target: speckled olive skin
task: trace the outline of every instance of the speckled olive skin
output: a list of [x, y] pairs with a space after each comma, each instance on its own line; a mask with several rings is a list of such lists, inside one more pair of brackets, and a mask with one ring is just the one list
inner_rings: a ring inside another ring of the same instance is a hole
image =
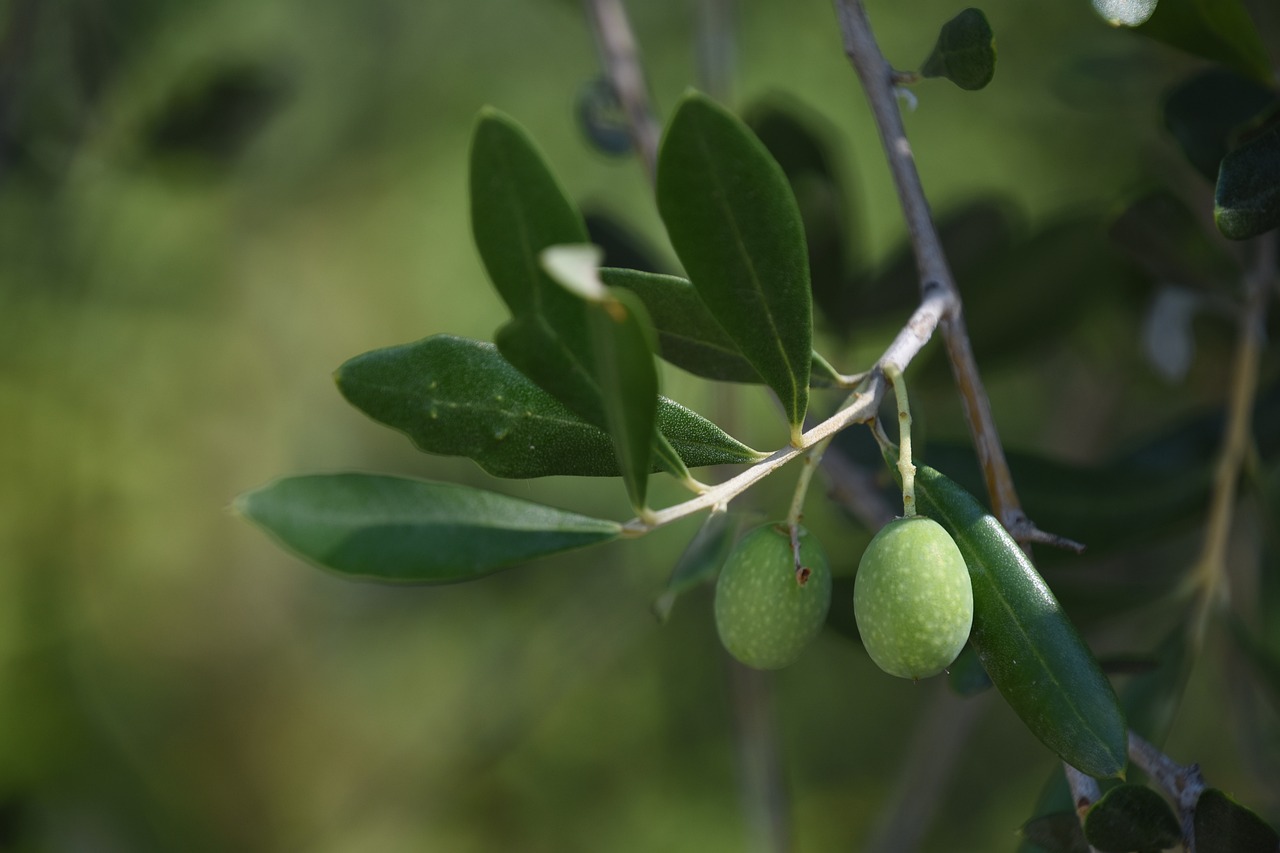
[[801, 528], [799, 534], [801, 563], [810, 571], [804, 584], [798, 582], [790, 540], [785, 523], [771, 523], [752, 529], [739, 541], [722, 568], [716, 587], [714, 610], [719, 635], [726, 649], [743, 664], [760, 669], [777, 669], [791, 664], [823, 627], [831, 598], [831, 575], [827, 559], [816, 538]]
[[969, 637], [973, 616], [973, 595], [969, 572], [957, 545], [942, 526], [930, 519], [920, 516], [892, 520], [876, 534], [861, 558], [854, 588], [855, 617], [866, 650], [878, 667], [895, 676], [916, 679], [937, 675], [953, 662]]

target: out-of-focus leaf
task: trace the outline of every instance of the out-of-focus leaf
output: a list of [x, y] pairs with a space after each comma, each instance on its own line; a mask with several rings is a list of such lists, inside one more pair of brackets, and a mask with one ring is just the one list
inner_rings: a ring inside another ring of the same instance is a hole
[[866, 253], [854, 203], [835, 152], [840, 150], [834, 140], [836, 133], [823, 116], [792, 101], [783, 102], [776, 97], [750, 107], [744, 119], [781, 167], [790, 184], [800, 211], [806, 237], [814, 302], [837, 333], [847, 334], [858, 286], [851, 274], [851, 263], [865, 263]]
[[741, 526], [741, 516], [719, 511], [712, 512], [681, 554], [662, 593], [653, 603], [653, 611], [660, 621], [667, 621], [678, 597], [700, 585], [711, 582], [717, 575], [724, 561], [732, 550]]
[[1187, 633], [1185, 625], [1179, 623], [1153, 652], [1156, 666], [1149, 671], [1132, 676], [1120, 691], [1120, 699], [1130, 728], [1158, 747], [1163, 743], [1171, 726], [1179, 703], [1186, 686], [1191, 664], [1187, 651]]
[[654, 273], [669, 272], [670, 266], [662, 261], [659, 254], [636, 232], [617, 217], [600, 209], [584, 213], [586, 226], [591, 242], [604, 250], [604, 258], [601, 265], [605, 268], [623, 268]]
[[1272, 466], [1269, 474], [1263, 476], [1257, 498], [1264, 520], [1262, 526], [1262, 552], [1259, 570], [1258, 592], [1256, 606], [1260, 644], [1280, 656], [1280, 464]]
[[1147, 21], [1155, 10], [1158, 0], [1092, 0], [1095, 11], [1112, 26], [1136, 27]]
[[948, 669], [948, 683], [950, 688], [959, 695], [968, 697], [982, 693], [993, 686], [991, 679], [987, 674], [973, 646], [967, 644]]
[[1074, 811], [1056, 811], [1033, 818], [1024, 823], [1019, 832], [1024, 840], [1019, 849], [1019, 853], [1090, 853], [1079, 819]]
[[1228, 153], [1222, 160], [1215, 192], [1214, 218], [1219, 230], [1230, 239], [1243, 240], [1266, 232], [1280, 226], [1280, 113], [1272, 116], [1266, 128]]
[[1061, 764], [1056, 764], [1042, 786], [1032, 811], [1032, 817], [1023, 824], [1020, 833], [1023, 839], [1016, 853], [1088, 853], [1088, 848], [1072, 798], [1072, 794]]
[[[1138, 29], [1139, 33], [1197, 56], [1227, 65], [1264, 81], [1269, 77], [1269, 66], [1265, 46], [1242, 0], [1161, 0], [1150, 16]], [[1144, 3], [1149, 0], [1135, 0]]]
[[993, 79], [996, 60], [994, 34], [985, 14], [977, 8], [967, 8], [943, 25], [931, 54], [922, 65], [920, 73], [925, 77], [946, 77], [962, 89], [977, 90], [984, 88]]
[[[424, 452], [471, 458], [492, 475], [513, 479], [553, 475], [614, 476], [620, 475], [609, 434], [581, 419], [509, 364], [491, 343], [440, 334], [416, 342], [375, 350], [349, 359], [334, 375], [340, 391], [350, 403], [375, 420], [405, 434]], [[660, 428], [689, 467], [756, 462], [760, 455], [728, 436], [712, 423], [670, 399], [660, 398], [657, 415]]]
[[615, 157], [628, 155], [633, 147], [626, 117], [612, 85], [605, 77], [597, 77], [583, 84], [577, 92], [575, 110], [580, 130], [591, 147], [604, 154]]
[[1202, 793], [1197, 803], [1194, 818], [1195, 848], [1198, 853], [1274, 853], [1280, 846], [1280, 834], [1251, 810], [1237, 803], [1219, 790], [1210, 788]]
[[1280, 99], [1275, 91], [1252, 78], [1226, 68], [1214, 67], [1200, 72], [1181, 83], [1166, 95], [1163, 106], [1164, 123], [1194, 167], [1210, 181], [1216, 181], [1221, 161], [1226, 155], [1238, 130], [1267, 109], [1275, 106]]
[[1093, 655], [1025, 554], [1000, 524], [974, 497], [933, 468], [920, 465], [916, 478], [917, 499], [921, 512], [944, 526], [955, 540], [970, 570], [974, 595], [974, 620], [970, 641], [994, 684], [1031, 732], [1069, 764], [1098, 779], [1121, 775], [1127, 763], [1127, 725], [1112, 688]]
[[[656, 329], [660, 354], [667, 361], [696, 375], [722, 381], [762, 384], [762, 379], [707, 308], [690, 282], [683, 278], [624, 269], [601, 269], [602, 279], [607, 285], [632, 290], [645, 305]], [[811, 386], [820, 387], [831, 385], [829, 366], [815, 353], [811, 365]]]
[[1103, 853], [1127, 853], [1131, 851], [1150, 851], [1154, 853], [1176, 845], [1181, 840], [1181, 829], [1177, 818], [1166, 801], [1155, 791], [1140, 785], [1122, 784], [1106, 792], [1090, 809], [1085, 818], [1084, 833], [1089, 844]]
[[1196, 217], [1183, 202], [1169, 191], [1161, 189], [1146, 193], [1133, 201], [1109, 224], [1108, 234], [1113, 241], [1124, 249], [1147, 273], [1158, 281], [1198, 288], [1204, 290], [1237, 286], [1240, 274], [1238, 264], [1210, 239]]
[[466, 486], [368, 474], [347, 473], [283, 478], [237, 498], [233, 507], [302, 558], [355, 579], [433, 584], [470, 580], [544, 556], [618, 538], [622, 529], [616, 522], [589, 517]]
[[690, 93], [684, 97], [667, 129], [660, 151], [657, 180], [657, 205], [675, 249], [705, 305], [780, 400], [795, 440], [807, 411], [812, 352], [812, 313], [807, 251], [799, 211], [784, 174], [761, 143], [740, 120], [702, 94]]
[[[985, 197], [969, 201], [941, 213], [936, 223], [941, 244], [958, 287], [965, 296], [967, 311], [973, 290], [984, 285], [984, 268], [1010, 251], [1018, 229], [1014, 210], [1008, 202], [999, 198]], [[870, 278], [858, 293], [852, 309], [846, 312], [846, 321], [858, 326], [883, 320], [887, 313], [909, 312], [919, 302], [919, 278], [914, 252], [909, 244], [903, 243]]]
[[1237, 618], [1231, 618], [1230, 625], [1233, 637], [1238, 647], [1250, 664], [1268, 702], [1276, 713], [1280, 715], [1280, 652], [1265, 645]]

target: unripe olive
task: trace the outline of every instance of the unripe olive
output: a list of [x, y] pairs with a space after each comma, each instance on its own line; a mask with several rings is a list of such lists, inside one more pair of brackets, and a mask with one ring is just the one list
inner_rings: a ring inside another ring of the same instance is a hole
[[934, 520], [918, 516], [893, 520], [884, 526], [869, 543], [860, 561], [854, 588], [855, 617], [866, 650], [878, 667], [895, 676], [918, 679], [938, 674], [953, 662], [969, 637], [973, 616], [973, 596], [970, 578], [963, 556], [947, 531]]
[[782, 668], [795, 660], [824, 624], [831, 597], [831, 575], [827, 559], [816, 538], [802, 528], [798, 530], [801, 568], [798, 572], [788, 527], [784, 522], [755, 527], [739, 541], [723, 565], [716, 586], [714, 610], [719, 635], [726, 649], [740, 662], [759, 669]]

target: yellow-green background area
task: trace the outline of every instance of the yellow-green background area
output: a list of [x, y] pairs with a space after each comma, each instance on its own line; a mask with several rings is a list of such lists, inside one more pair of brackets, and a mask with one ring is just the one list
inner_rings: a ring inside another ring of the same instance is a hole
[[[19, 850], [310, 851], [728, 851], [759, 849], [740, 799], [734, 703], [705, 592], [682, 598], [665, 626], [648, 609], [696, 521], [456, 587], [395, 589], [349, 583], [296, 561], [227, 509], [236, 494], [287, 473], [356, 469], [453, 480], [621, 520], [629, 513], [618, 481], [494, 481], [468, 461], [429, 457], [343, 403], [330, 375], [349, 356], [442, 332], [488, 339], [505, 317], [470, 241], [466, 192], [467, 137], [480, 106], [491, 103], [525, 123], [574, 198], [622, 216], [671, 258], [639, 168], [591, 151], [572, 118], [575, 94], [597, 67], [578, 3], [537, 0], [312, 2], [273, 0], [30, 3], [2, 3], [10, 107], [24, 130], [0, 163], [0, 818], [4, 842]], [[1177, 163], [1158, 125], [1154, 96], [1185, 64], [1093, 18], [1087, 3], [1000, 2], [988, 6], [1001, 54], [995, 82], [981, 94], [926, 82], [907, 121], [927, 189], [938, 209], [991, 189], [1020, 203], [1033, 225], [1067, 210], [1107, 210], [1144, 179], [1144, 164]], [[900, 786], [900, 770], [962, 711], [940, 680], [914, 685], [879, 674], [856, 644], [830, 634], [771, 682], [796, 851], [859, 850], [898, 797], [932, 812], [927, 850], [1006, 850], [1055, 762], [992, 693], [977, 698], [977, 720], [936, 792]], [[740, 2], [733, 105], [782, 92], [825, 114], [839, 132], [841, 165], [858, 183], [872, 266], [903, 231], [863, 98], [843, 56], [829, 3]], [[1136, 401], [1105, 384], [1107, 347], [1085, 334], [1062, 385], [1025, 370], [989, 374], [997, 414], [1009, 443], [1090, 459], [1135, 424], [1121, 415], [1221, 393], [1143, 385]], [[235, 62], [277, 74], [284, 96], [234, 156], [216, 161], [149, 150], [145, 131], [184, 91]], [[1257, 791], [1220, 708], [1222, 672], [1201, 665], [1168, 748], [1230, 791]], [[693, 3], [631, 3], [659, 110], [668, 111], [695, 77]], [[952, 4], [872, 2], [869, 7], [888, 55], [902, 68], [922, 61]], [[868, 533], [823, 503], [821, 486], [810, 497], [809, 524], [825, 542], [837, 574], [850, 575]], [[732, 431], [758, 448], [781, 446], [786, 428], [760, 389], [742, 389]], [[715, 403], [707, 383], [668, 367], [666, 393], [707, 413]], [[864, 368], [893, 330], [827, 349], [846, 372]], [[920, 401], [935, 434], [965, 435], [953, 394]], [[783, 514], [794, 472], [783, 471], [750, 498], [763, 516]], [[1094, 393], [1110, 417], [1092, 432], [1063, 426], [1082, 420]], [[681, 496], [659, 481], [658, 503]]]

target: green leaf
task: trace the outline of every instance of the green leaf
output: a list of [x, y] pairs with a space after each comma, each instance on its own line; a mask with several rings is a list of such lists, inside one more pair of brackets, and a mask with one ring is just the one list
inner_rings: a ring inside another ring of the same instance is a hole
[[1164, 123], [1192, 164], [1208, 181], [1216, 181], [1220, 164], [1233, 143], [1237, 131], [1265, 111], [1280, 102], [1275, 91], [1254, 79], [1229, 69], [1213, 66], [1191, 77], [1166, 94], [1163, 106]]
[[1235, 802], [1219, 790], [1210, 788], [1204, 791], [1198, 799], [1194, 817], [1195, 848], [1198, 853], [1274, 853], [1280, 845], [1280, 834], [1251, 810]]
[[[490, 474], [513, 479], [553, 475], [616, 476], [620, 473], [609, 434], [583, 420], [509, 364], [491, 343], [440, 334], [412, 343], [371, 351], [348, 360], [334, 375], [340, 391], [350, 403], [375, 420], [407, 435], [419, 449], [429, 453], [471, 458]], [[736, 441], [707, 420], [670, 399], [659, 398], [657, 416], [659, 427], [689, 467], [757, 462], [762, 455]]]
[[814, 301], [834, 331], [842, 335], [848, 334], [858, 283], [851, 274], [851, 263], [865, 262], [867, 252], [856, 206], [849, 192], [840, 154], [847, 147], [839, 138], [838, 132], [823, 115], [795, 100], [775, 95], [749, 108], [743, 118], [782, 169], [796, 198], [805, 232]]
[[1190, 674], [1191, 661], [1187, 648], [1187, 630], [1185, 625], [1180, 623], [1173, 628], [1155, 651], [1156, 666], [1150, 670], [1133, 676], [1120, 692], [1121, 702], [1130, 728], [1157, 746], [1163, 743], [1171, 727]]
[[472, 231], [476, 246], [491, 280], [515, 318], [532, 314], [546, 317], [556, 326], [565, 321], [564, 335], [574, 331], [585, 341], [582, 305], [555, 283], [541, 267], [540, 252], [553, 245], [588, 243], [585, 224], [575, 205], [570, 201], [528, 133], [510, 117], [489, 107], [481, 112], [472, 136], [470, 160], [470, 196]]
[[1094, 777], [1105, 778], [1121, 775], [1127, 763], [1127, 725], [1109, 681], [1048, 588], [1019, 546], [990, 514], [968, 493], [934, 469], [920, 465], [916, 478], [917, 500], [922, 513], [942, 524], [951, 533], [965, 558], [973, 584], [975, 613], [970, 640], [991, 680], [1034, 735], [1069, 764]]
[[812, 354], [812, 316], [810, 279], [803, 227], [794, 197], [779, 166], [740, 120], [702, 94], [690, 93], [684, 97], [668, 127], [660, 151], [657, 180], [657, 204], [672, 243], [702, 301], [757, 372], [777, 394], [792, 428], [793, 439], [798, 435], [807, 407]]
[[234, 508], [302, 558], [355, 579], [435, 584], [469, 580], [543, 556], [618, 538], [622, 527], [614, 521], [597, 519], [466, 486], [368, 474], [350, 473], [285, 477], [237, 498]]
[[[1024, 840], [1019, 849], [1019, 853], [1073, 853], [1090, 853], [1089, 846], [1084, 836], [1078, 816], [1072, 811], [1056, 811], [1029, 819], [1020, 829], [1020, 833]], [[1062, 775], [1059, 769], [1058, 776]]]
[[1221, 233], [1232, 240], [1243, 240], [1266, 232], [1280, 226], [1280, 116], [1273, 116], [1268, 127], [1226, 155], [1221, 163], [1215, 194], [1214, 219]]
[[958, 695], [968, 697], [984, 692], [993, 686], [992, 682], [984, 669], [976, 651], [972, 645], [966, 644], [959, 655], [947, 670], [949, 687]]
[[1089, 844], [1103, 853], [1126, 853], [1130, 851], [1150, 851], [1154, 853], [1177, 845], [1181, 839], [1181, 829], [1177, 818], [1168, 804], [1158, 793], [1146, 787], [1132, 784], [1122, 784], [1108, 791], [1090, 809], [1085, 818], [1084, 831]]
[[993, 31], [984, 13], [977, 8], [967, 8], [944, 24], [931, 53], [922, 66], [920, 72], [923, 77], [945, 77], [964, 90], [980, 90], [990, 83], [994, 75], [996, 55]]
[[742, 526], [742, 516], [721, 511], [711, 513], [681, 554], [662, 593], [654, 602], [653, 609], [659, 620], [664, 622], [668, 619], [678, 597], [698, 586], [709, 583], [714, 580], [726, 558], [732, 550]]
[[[762, 384], [763, 380], [712, 315], [687, 279], [635, 270], [605, 268], [600, 271], [604, 284], [633, 291], [644, 304], [656, 330], [660, 354], [664, 360], [695, 375], [720, 381]], [[812, 356], [810, 383], [814, 388], [832, 384], [832, 368], [815, 352]]]
[[[1242, 0], [1161, 0], [1137, 30], [1141, 34], [1190, 53], [1234, 68], [1265, 82], [1269, 80], [1270, 74], [1266, 48]], [[1150, 0], [1141, 0], [1141, 5], [1156, 5]], [[1134, 0], [1121, 0], [1132, 4]]]

